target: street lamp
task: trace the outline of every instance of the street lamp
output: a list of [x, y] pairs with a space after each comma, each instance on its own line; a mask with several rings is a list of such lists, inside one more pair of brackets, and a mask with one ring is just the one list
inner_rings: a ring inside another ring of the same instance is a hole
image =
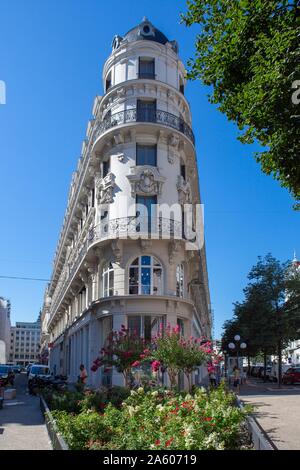
[[234, 336], [234, 342], [230, 342], [228, 345], [229, 349], [232, 351], [236, 350], [237, 364], [238, 367], [239, 365], [239, 351], [242, 350], [242, 351], [247, 348], [247, 344], [245, 342], [241, 342], [241, 338], [238, 334]]

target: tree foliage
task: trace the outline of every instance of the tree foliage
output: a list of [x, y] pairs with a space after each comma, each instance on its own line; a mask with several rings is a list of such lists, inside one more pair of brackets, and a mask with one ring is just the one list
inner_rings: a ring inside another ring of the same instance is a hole
[[189, 62], [188, 78], [201, 80], [204, 85], [212, 86], [213, 90], [210, 96], [210, 102], [219, 105], [219, 110], [226, 115], [228, 119], [236, 122], [241, 132], [239, 139], [244, 143], [252, 143], [256, 140], [264, 147], [263, 151], [255, 154], [256, 159], [260, 164], [263, 171], [279, 180], [281, 185], [288, 188], [300, 207], [300, 126], [299, 105], [292, 102], [293, 82], [300, 79], [299, 21], [300, 5], [299, 0], [188, 0], [188, 11], [182, 17], [182, 21], [188, 26], [195, 24], [200, 25], [200, 31], [196, 38], [195, 55]]
[[267, 354], [277, 354], [281, 356], [282, 349], [288, 345], [289, 341], [300, 338], [300, 270], [289, 262], [282, 263], [269, 254], [263, 258], [259, 257], [257, 264], [251, 270], [248, 276], [249, 282], [244, 290], [245, 300], [241, 303], [236, 303], [234, 307], [234, 319], [224, 323], [223, 347], [230, 342], [235, 334], [239, 333], [247, 343], [248, 347], [247, 352], [251, 357], [260, 353]]

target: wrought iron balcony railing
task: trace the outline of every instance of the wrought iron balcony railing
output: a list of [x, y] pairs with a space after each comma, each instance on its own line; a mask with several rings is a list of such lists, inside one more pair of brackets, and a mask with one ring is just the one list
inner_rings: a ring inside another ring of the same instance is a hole
[[182, 223], [173, 219], [159, 217], [155, 218], [149, 217], [140, 217], [132, 216], [107, 220], [103, 220], [91, 230], [89, 232], [85, 240], [81, 243], [76, 256], [72, 256], [72, 260], [65, 266], [60, 277], [56, 290], [52, 298], [50, 321], [64, 297], [67, 290], [74, 276], [84, 259], [91, 245], [98, 241], [119, 238], [134, 238], [175, 239], [185, 239], [182, 230]]
[[109, 220], [102, 220], [100, 224], [96, 225], [89, 233], [89, 240], [92, 241], [99, 239], [114, 238], [136, 238], [140, 236], [164, 239], [183, 239], [182, 230], [182, 223], [173, 219], [158, 217], [139, 217], [133, 216], [131, 217], [126, 217]]
[[134, 108], [110, 115], [103, 120], [95, 123], [95, 131], [93, 137], [93, 141], [94, 141], [107, 130], [120, 125], [134, 122], [153, 123], [162, 124], [177, 130], [187, 136], [194, 144], [195, 140], [193, 132], [190, 126], [181, 118], [168, 112], [160, 110], [138, 109]]

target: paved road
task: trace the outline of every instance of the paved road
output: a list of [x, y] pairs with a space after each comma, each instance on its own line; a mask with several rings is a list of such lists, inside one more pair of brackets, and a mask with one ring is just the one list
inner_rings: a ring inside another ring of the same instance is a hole
[[250, 379], [247, 385], [241, 386], [240, 398], [244, 403], [248, 403], [254, 405], [256, 410], [255, 416], [259, 423], [279, 450], [300, 450], [300, 385], [290, 386], [283, 386], [279, 390], [277, 384], [265, 384], [259, 379]]
[[27, 377], [24, 373], [16, 375], [15, 385], [17, 389], [17, 398], [13, 400], [6, 400], [2, 410], [0, 410], [0, 450], [51, 450], [51, 446], [46, 428], [39, 406], [39, 398], [26, 394]]

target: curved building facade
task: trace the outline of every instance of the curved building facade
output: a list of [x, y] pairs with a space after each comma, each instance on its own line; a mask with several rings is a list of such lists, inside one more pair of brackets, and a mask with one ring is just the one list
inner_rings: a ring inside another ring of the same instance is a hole
[[[183, 335], [211, 337], [211, 324], [210, 303], [202, 222], [199, 218], [200, 199], [194, 137], [189, 104], [184, 96], [185, 68], [178, 55], [178, 44], [174, 41], [170, 41], [145, 18], [123, 37], [115, 35], [112, 45], [112, 51], [103, 68], [103, 81], [104, 95], [96, 97], [93, 108], [93, 118], [89, 123], [77, 169], [73, 174], [66, 213], [55, 256], [53, 274], [45, 295], [42, 335], [50, 344], [50, 367], [57, 372], [66, 373], [72, 381], [77, 379], [80, 364], [84, 363], [89, 368], [105, 341], [111, 329], [118, 330], [122, 324], [136, 330], [148, 340], [155, 334], [160, 323], [174, 325], [179, 324]], [[110, 383], [121, 383], [122, 377], [114, 371], [106, 372], [89, 373], [89, 384], [93, 386]]]

